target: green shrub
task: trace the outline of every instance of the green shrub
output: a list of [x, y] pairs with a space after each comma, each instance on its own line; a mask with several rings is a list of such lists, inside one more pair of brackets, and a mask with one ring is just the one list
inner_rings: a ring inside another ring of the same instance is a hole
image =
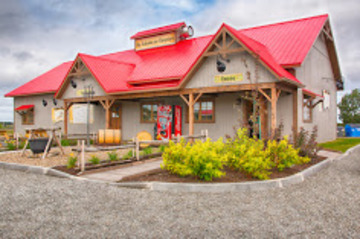
[[67, 166], [67, 168], [74, 168], [76, 165], [77, 161], [77, 157], [73, 155], [75, 154], [71, 153], [68, 159]]
[[165, 150], [163, 156], [163, 162], [161, 166], [162, 168], [167, 170], [171, 173], [176, 174], [180, 176], [186, 176], [190, 175], [198, 177], [198, 178], [206, 181], [210, 181], [214, 178], [219, 178], [226, 174], [222, 171], [225, 158], [224, 158], [223, 154], [224, 148], [224, 144], [221, 139], [215, 142], [211, 142], [209, 138], [206, 142], [197, 141], [192, 145], [189, 143], [186, 144], [183, 138], [180, 142], [175, 144], [174, 142], [170, 141], [169, 146]]
[[6, 146], [8, 150], [16, 150], [16, 145], [14, 143], [10, 142], [8, 142]]
[[294, 149], [292, 145], [288, 142], [287, 138], [285, 137], [284, 139], [278, 142], [276, 140], [272, 140], [268, 141], [267, 147], [265, 151], [266, 157], [270, 159], [273, 164], [273, 167], [276, 167], [279, 171], [283, 171], [284, 169], [293, 166], [291, 165], [295, 165], [307, 163], [311, 160], [307, 157], [303, 157], [299, 156], [299, 149]]
[[127, 160], [133, 157], [133, 152], [134, 151], [130, 150], [122, 157], [123, 160]]
[[147, 147], [145, 148], [144, 148], [142, 152], [143, 152], [143, 155], [148, 155], [152, 154], [152, 148], [151, 147]]
[[112, 152], [108, 152], [107, 155], [108, 153], [108, 157], [109, 161], [116, 161], [120, 158], [118, 158], [118, 154], [114, 151]]
[[165, 145], [160, 145], [159, 148], [160, 152], [164, 152], [166, 147]]
[[226, 152], [227, 164], [232, 168], [238, 170], [258, 179], [268, 179], [271, 172], [269, 171], [272, 167], [272, 163], [270, 159], [266, 155], [264, 151], [264, 141], [248, 137], [247, 129], [239, 129], [236, 136], [232, 139], [228, 140], [225, 147]]
[[95, 165], [100, 163], [100, 159], [97, 157], [98, 156], [92, 155], [90, 160], [88, 161], [91, 163]]
[[76, 146], [77, 144], [77, 140], [73, 139], [62, 139], [61, 141], [61, 145], [64, 146]]

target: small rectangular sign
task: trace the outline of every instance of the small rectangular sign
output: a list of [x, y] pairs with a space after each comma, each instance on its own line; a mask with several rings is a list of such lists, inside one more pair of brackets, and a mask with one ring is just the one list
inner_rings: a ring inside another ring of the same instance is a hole
[[243, 80], [243, 74], [241, 73], [237, 74], [221, 75], [216, 75], [215, 78], [215, 83], [219, 83], [234, 82], [239, 82]]
[[139, 39], [135, 40], [135, 50], [141, 50], [158, 47], [168, 45], [175, 44], [176, 42], [176, 36], [175, 32], [171, 32], [171, 33], [164, 34], [156, 36]]

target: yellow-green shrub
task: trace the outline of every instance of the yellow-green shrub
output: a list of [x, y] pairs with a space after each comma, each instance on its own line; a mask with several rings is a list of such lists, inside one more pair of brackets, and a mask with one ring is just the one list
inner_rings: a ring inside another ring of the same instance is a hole
[[230, 167], [245, 173], [253, 177], [261, 179], [268, 179], [271, 172], [269, 172], [272, 166], [272, 162], [266, 155], [264, 149], [264, 145], [263, 141], [247, 137], [247, 129], [239, 129], [235, 138], [227, 141], [226, 146], [225, 146], [227, 162]]
[[206, 181], [210, 181], [214, 178], [218, 178], [226, 174], [222, 171], [225, 158], [223, 152], [224, 148], [224, 144], [220, 138], [217, 142], [213, 142], [209, 139], [205, 142], [197, 141], [192, 145], [189, 143], [186, 144], [184, 140], [179, 143], [170, 142], [168, 147], [164, 150], [163, 157], [163, 163], [161, 166], [162, 168], [167, 170], [172, 173], [181, 176], [186, 176], [190, 175], [195, 176], [201, 179]]
[[277, 168], [279, 171], [283, 171], [284, 169], [293, 166], [291, 165], [295, 165], [307, 163], [311, 160], [307, 157], [303, 157], [299, 156], [299, 149], [294, 149], [292, 145], [290, 144], [289, 143], [287, 137], [284, 138], [284, 139], [278, 142], [274, 140], [272, 140], [268, 141], [267, 146], [265, 150], [266, 157], [267, 157], [272, 161], [274, 165], [273, 166]]

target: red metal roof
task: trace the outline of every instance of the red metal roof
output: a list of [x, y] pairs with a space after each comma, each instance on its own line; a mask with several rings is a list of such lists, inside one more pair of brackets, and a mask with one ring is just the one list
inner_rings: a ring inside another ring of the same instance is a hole
[[131, 35], [131, 39], [136, 39], [141, 38], [152, 35], [155, 35], [166, 32], [174, 31], [178, 29], [183, 26], [186, 26], [185, 22], [181, 22], [179, 23], [173, 24], [165, 26], [152, 29], [143, 31], [141, 31], [132, 36]]
[[262, 61], [281, 78], [290, 80], [291, 81], [297, 84], [302, 85], [302, 83], [291, 74], [282, 67], [280, 65], [272, 56], [269, 52], [267, 48], [267, 47], [253, 39], [250, 38], [246, 36], [239, 31], [237, 31], [231, 27], [225, 24], [223, 25], [233, 34], [251, 51], [255, 53], [259, 56], [260, 60]]
[[15, 107], [15, 111], [21, 111], [28, 110], [34, 108], [34, 105], [22, 105], [20, 106], [16, 108]]
[[307, 18], [290, 21], [262, 26], [241, 30], [239, 31], [256, 41], [260, 42], [267, 47], [270, 53], [279, 64], [283, 66], [290, 65], [301, 65], [320, 32], [325, 23], [328, 18], [327, 14], [324, 15], [316, 16]]
[[32, 80], [17, 88], [10, 92], [5, 95], [7, 97], [27, 95], [38, 94], [49, 93], [53, 93], [57, 91], [61, 84], [65, 76], [69, 70], [72, 64], [72, 60], [71, 62], [67, 62], [60, 65], [43, 74]]
[[[174, 45], [166, 46], [139, 51], [129, 50], [96, 57], [84, 54], [79, 55], [102, 87], [106, 93], [116, 93], [149, 89], [165, 89], [178, 86], [199, 58], [214, 36], [210, 35], [181, 41]], [[222, 24], [249, 49], [259, 55], [260, 59], [276, 74], [281, 78], [288, 80], [297, 84], [302, 84], [281, 66], [301, 64], [311, 48], [328, 17], [327, 15], [319, 16], [242, 30], [236, 30], [226, 24]], [[66, 62], [10, 92], [4, 96], [17, 96], [50, 92], [55, 92], [60, 88], [73, 62]], [[163, 27], [141, 32], [139, 36], [164, 31]], [[165, 26], [165, 30], [167, 30], [182, 26], [182, 23]]]

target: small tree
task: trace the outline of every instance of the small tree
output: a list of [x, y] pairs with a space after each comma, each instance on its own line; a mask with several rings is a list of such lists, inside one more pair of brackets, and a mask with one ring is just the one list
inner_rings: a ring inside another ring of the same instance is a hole
[[344, 124], [353, 123], [360, 123], [360, 91], [359, 89], [355, 89], [349, 94], [347, 94], [342, 97], [341, 102], [337, 105], [340, 110], [340, 114], [339, 116], [340, 120], [342, 120]]

